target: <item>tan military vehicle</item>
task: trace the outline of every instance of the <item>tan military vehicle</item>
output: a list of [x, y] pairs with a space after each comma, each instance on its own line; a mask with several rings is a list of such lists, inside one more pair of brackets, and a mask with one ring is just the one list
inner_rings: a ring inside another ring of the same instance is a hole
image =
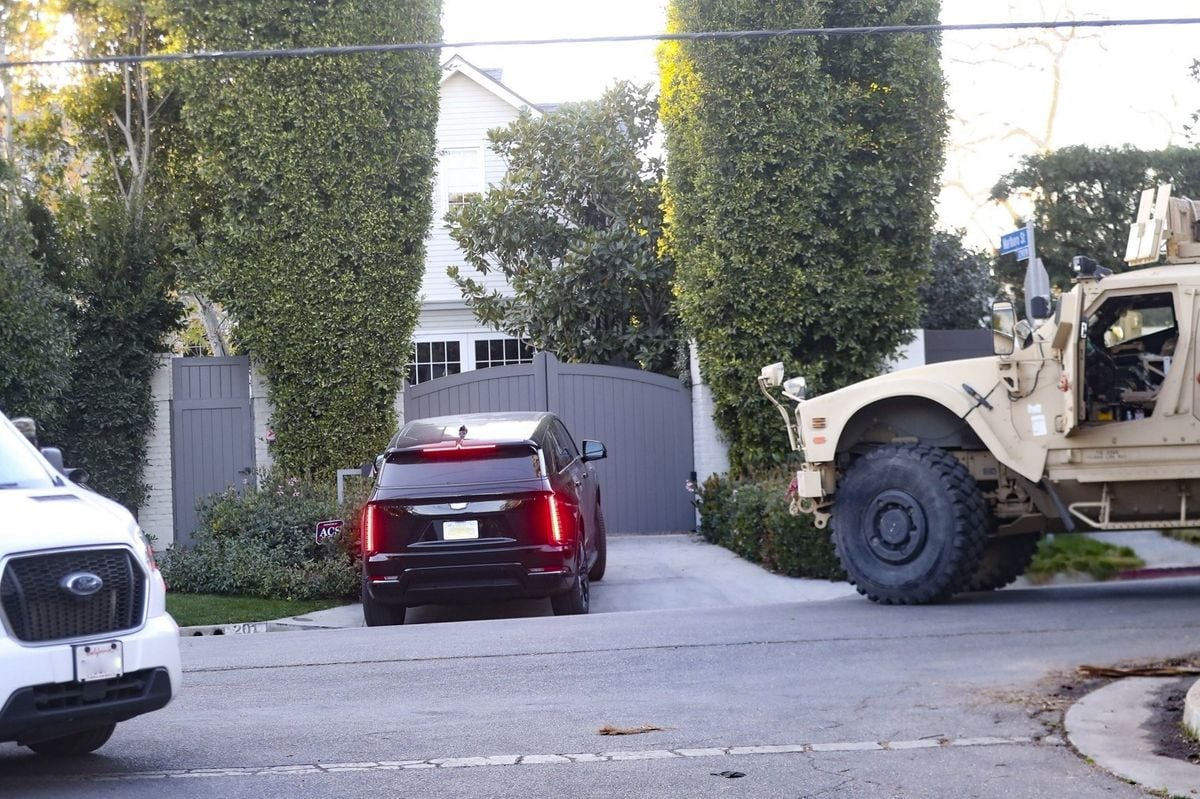
[[[1114, 274], [1086, 257], [1075, 258], [1076, 283], [1051, 306], [1048, 296], [1039, 304], [1046, 320], [1019, 321], [1010, 302], [993, 306], [994, 355], [897, 371], [807, 400], [802, 377], [784, 381], [782, 363], [763, 368], [758, 384], [783, 415], [793, 445], [806, 459], [793, 484], [792, 513], [811, 513], [819, 529], [832, 522], [833, 540], [841, 562], [860, 592], [877, 602], [918, 604], [939, 601], [959, 591], [992, 590], [1013, 581], [1028, 566], [1040, 537], [1045, 533], [1200, 526], [1200, 202], [1170, 197], [1170, 186], [1144, 192], [1126, 257], [1132, 267], [1156, 263], [1165, 256], [1166, 264]], [[768, 391], [777, 385], [796, 405], [794, 417]]]

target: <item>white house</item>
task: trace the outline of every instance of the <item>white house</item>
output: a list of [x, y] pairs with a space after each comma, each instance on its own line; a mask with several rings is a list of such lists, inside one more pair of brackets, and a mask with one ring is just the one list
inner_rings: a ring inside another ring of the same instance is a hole
[[455, 284], [447, 275], [447, 267], [457, 266], [489, 288], [504, 289], [507, 285], [503, 275], [495, 271], [483, 277], [469, 267], [451, 236], [444, 218], [450, 208], [486, 191], [487, 187], [501, 180], [507, 167], [501, 158], [489, 149], [486, 131], [513, 122], [524, 109], [537, 116], [543, 111], [500, 82], [500, 70], [481, 70], [457, 55], [444, 62], [440, 90], [440, 110], [436, 133], [438, 166], [433, 198], [434, 218], [427, 242], [426, 268], [421, 288], [422, 308], [414, 335], [414, 348], [410, 358], [410, 381], [416, 383], [477, 368], [530, 362], [534, 353], [528, 345], [478, 323]]

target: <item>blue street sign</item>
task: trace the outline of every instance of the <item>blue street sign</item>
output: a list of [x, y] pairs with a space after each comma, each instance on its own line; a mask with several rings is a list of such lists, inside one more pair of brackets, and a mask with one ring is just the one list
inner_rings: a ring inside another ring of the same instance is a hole
[[1029, 244], [1028, 229], [1020, 229], [1007, 234], [1001, 237], [1000, 255], [1016, 253], [1018, 260], [1027, 260], [1029, 257]]

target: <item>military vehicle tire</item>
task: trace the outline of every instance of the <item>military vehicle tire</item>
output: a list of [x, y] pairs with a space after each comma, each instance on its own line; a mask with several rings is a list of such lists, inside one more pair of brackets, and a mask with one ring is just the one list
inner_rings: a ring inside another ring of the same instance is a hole
[[965, 591], [989, 591], [999, 589], [1009, 584], [1024, 573], [1032, 561], [1041, 538], [1041, 533], [1028, 534], [991, 538], [986, 541], [981, 559], [975, 571], [968, 580]]
[[860, 593], [882, 604], [923, 604], [945, 600], [962, 587], [977, 568], [989, 528], [989, 514], [983, 495], [970, 473], [953, 455], [939, 448], [916, 444], [884, 445], [863, 456], [850, 467], [837, 492], [832, 519], [834, 545], [841, 564]]

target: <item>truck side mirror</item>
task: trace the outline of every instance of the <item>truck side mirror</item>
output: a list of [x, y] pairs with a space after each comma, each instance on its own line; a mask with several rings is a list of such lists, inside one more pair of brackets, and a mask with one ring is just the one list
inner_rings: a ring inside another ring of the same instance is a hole
[[782, 362], [778, 362], [762, 367], [758, 380], [760, 385], [764, 388], [776, 387], [782, 384], [784, 380], [784, 366]]
[[991, 318], [992, 324], [994, 354], [1001, 356], [1011, 355], [1015, 350], [1016, 313], [1013, 303], [1005, 301], [993, 302]]

